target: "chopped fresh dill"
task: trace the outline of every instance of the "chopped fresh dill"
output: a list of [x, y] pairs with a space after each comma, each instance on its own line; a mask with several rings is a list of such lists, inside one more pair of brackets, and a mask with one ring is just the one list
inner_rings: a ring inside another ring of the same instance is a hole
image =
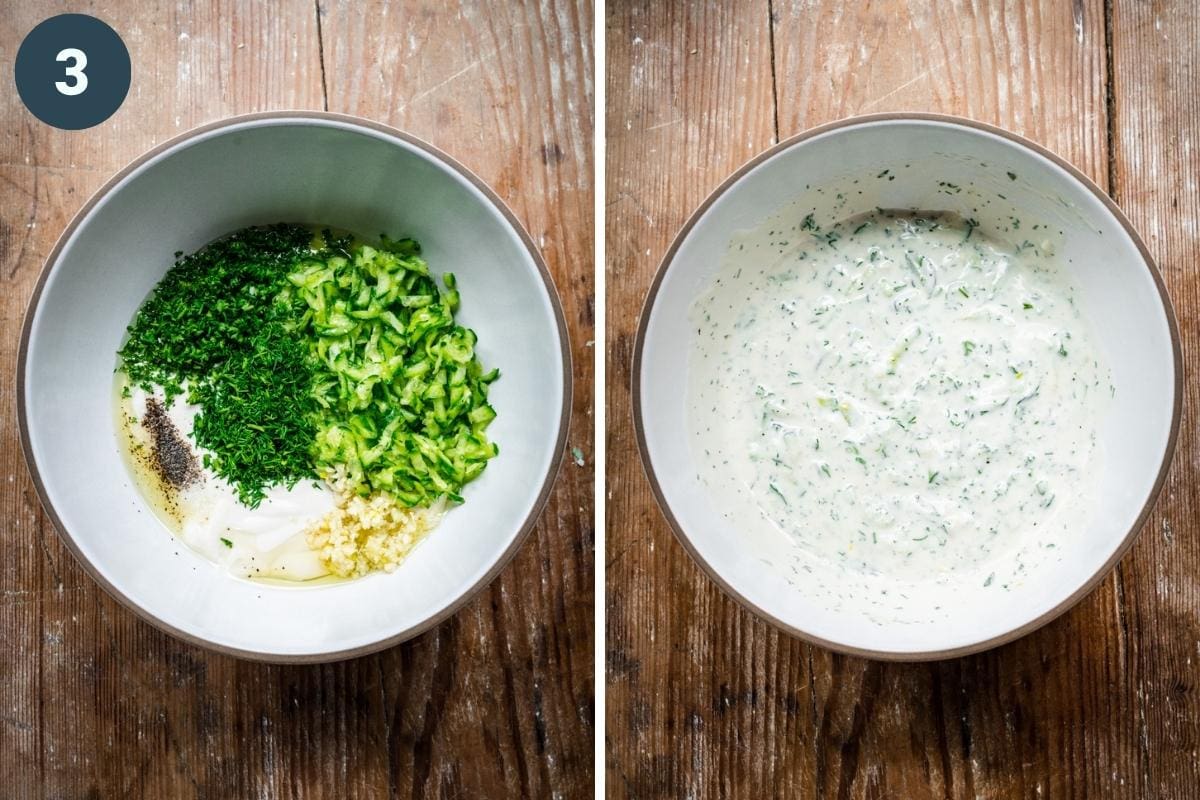
[[150, 390], [157, 384], [163, 388], [168, 403], [187, 389], [188, 401], [201, 406], [192, 431], [197, 444], [206, 451], [205, 465], [237, 487], [242, 502], [255, 507], [263, 498], [267, 487], [278, 484], [290, 486], [302, 478], [317, 477], [308, 455], [314, 432], [312, 415], [316, 407], [310, 395], [312, 372], [304, 345], [287, 330], [288, 309], [274, 300], [294, 263], [311, 254], [312, 231], [302, 226], [276, 225], [242, 230], [209, 245], [191, 255], [176, 254], [176, 262], [138, 312], [118, 356], [131, 384]]

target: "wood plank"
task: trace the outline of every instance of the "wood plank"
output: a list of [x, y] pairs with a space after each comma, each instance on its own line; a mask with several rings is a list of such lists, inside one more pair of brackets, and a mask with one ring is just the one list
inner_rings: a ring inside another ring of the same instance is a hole
[[[657, 262], [687, 215], [726, 174], [772, 143], [775, 134], [768, 4], [714, 2], [698, 3], [610, 2], [607, 22], [606, 213], [608, 269], [607, 503], [609, 524], [606, 555], [607, 787], [613, 797], [722, 796], [765, 796], [770, 786], [767, 730], [780, 733], [779, 746], [793, 737], [787, 719], [776, 729], [773, 700], [755, 694], [772, 670], [781, 681], [807, 680], [806, 666], [769, 648], [763, 625], [736, 611], [713, 584], [706, 580], [674, 541], [655, 506], [638, 457], [630, 416], [630, 361], [638, 311]], [[789, 708], [808, 709], [807, 700], [794, 699]]]
[[[1049, 792], [1053, 796], [1121, 796], [1120, 782], [1137, 774], [1135, 729], [1129, 723], [1138, 702], [1118, 657], [1125, 629], [1115, 576], [1070, 615], [1020, 642], [976, 657], [929, 666], [878, 665], [834, 657], [813, 648], [814, 704], [820, 715], [852, 720], [862, 707], [886, 710], [860, 723], [862, 742], [853, 749], [869, 753], [909, 752], [907, 757], [889, 759], [884, 770], [874, 776], [845, 755], [845, 744], [818, 740], [817, 786], [831, 785], [862, 793], [873, 787], [920, 797], [925, 761], [940, 762], [927, 781], [930, 794], [997, 796]], [[1107, 151], [1104, 8], [1100, 2], [1085, 3], [923, 4], [896, 2], [852, 10], [828, 4], [819, 13], [796, 2], [780, 13], [775, 37], [781, 134], [787, 136], [813, 124], [856, 113], [917, 108], [959, 114], [1000, 125], [1050, 146], [1102, 184], [1107, 183]], [[853, 31], [853, 35], [818, 48], [814, 37], [822, 30]], [[1086, 724], [1095, 735], [1078, 738], [1067, 733]], [[1126, 690], [1113, 696], [1106, 689], [1115, 684]], [[898, 39], [922, 46], [895, 47]]]
[[[442, 4], [374, 0], [367, 2], [322, 3], [329, 109], [367, 116], [400, 127], [450, 152], [489, 183], [522, 219], [544, 255], [561, 294], [572, 340], [576, 377], [571, 442], [585, 454], [591, 453], [593, 300], [592, 219], [591, 4], [562, 2], [473, 5], [442, 11]], [[465, 796], [483, 796], [504, 787], [509, 796], [577, 796], [590, 790], [592, 778], [592, 532], [591, 469], [568, 462], [556, 493], [529, 543], [469, 613], [460, 614], [463, 669], [446, 688], [446, 708], [432, 738], [431, 770], [460, 770], [451, 786]], [[490, 765], [462, 760], [465, 754], [487, 753], [508, 736], [513, 739], [506, 756]], [[401, 793], [426, 794], [437, 784], [409, 781], [407, 770], [398, 771]], [[379, 69], [351, 69], [362, 62]]]
[[[10, 412], [0, 424], [0, 634], [6, 655], [0, 662], [0, 783], [12, 797], [308, 797], [577, 795], [592, 783], [591, 468], [568, 466], [540, 527], [502, 577], [458, 615], [417, 640], [374, 656], [326, 666], [282, 667], [236, 661], [180, 643], [137, 620], [100, 591], [67, 554], [41, 513], [16, 441], [13, 374], [0, 374], [0, 401]], [[591, 92], [590, 11], [586, 4], [514, 8], [504, 20], [472, 8], [446, 10], [441, 4], [320, 4], [301, 0], [268, 6], [243, 0], [204, 4], [113, 2], [97, 13], [122, 33], [136, 69], [129, 99], [112, 119], [88, 133], [57, 132], [33, 120], [12, 92], [0, 95], [0, 112], [9, 123], [0, 140], [0, 316], [0, 358], [13, 365], [21, 318], [43, 260], [72, 213], [107, 176], [154, 143], [200, 123], [237, 113], [276, 108], [323, 108], [356, 112], [412, 129], [463, 159], [506, 195], [544, 248], [563, 294], [575, 346], [576, 374], [591, 381]], [[455, 46], [493, 45], [497, 60], [531, 86], [505, 90], [465, 73], [456, 85], [442, 36], [453, 34]], [[58, 2], [15, 8], [0, 18], [0, 51], [11, 53], [38, 20], [72, 9]], [[577, 385], [572, 442], [590, 456], [591, 383]], [[394, 85], [419, 85], [411, 115], [391, 111]], [[401, 55], [395, 46], [417, 31], [426, 32]], [[339, 39], [356, 34], [353, 50]]]
[[[1181, 798], [1196, 781], [1180, 763], [1197, 739], [1188, 671], [1196, 637], [1188, 633], [1173, 647], [1175, 670], [1159, 671], [1157, 710], [1147, 702], [1148, 645], [1141, 637], [1165, 604], [1139, 607], [1131, 585], [1149, 593], [1172, 551], [1139, 568], [1142, 549], [1164, 547], [1161, 510], [1127, 565], [1067, 617], [1020, 641], [980, 656], [928, 665], [888, 665], [833, 655], [777, 633], [719, 593], [671, 538], [640, 473], [628, 411], [628, 369], [637, 312], [658, 260], [678, 225], [712, 187], [745, 158], [743, 127], [758, 121], [756, 151], [768, 144], [774, 117], [781, 136], [858, 112], [916, 109], [962, 114], [1008, 127], [1055, 149], [1105, 186], [1109, 180], [1105, 8], [1102, 2], [923, 3], [897, 2], [850, 4], [805, 0], [743, 8], [748, 20], [735, 23], [696, 3], [677, 14], [633, 2], [614, 3], [609, 19], [608, 216], [610, 316], [608, 610], [609, 783], [617, 796], [982, 797], [1137, 797], [1156, 789]], [[771, 14], [773, 47], [726, 41], [723, 63], [738, 68], [723, 73], [713, 49], [697, 68], [693, 41], [709, 42]], [[1194, 560], [1176, 564], [1170, 607], [1177, 616], [1194, 607]], [[773, 76], [778, 101], [750, 114], [734, 104], [756, 96]], [[1194, 19], [1177, 23], [1175, 63], [1189, 63]], [[654, 128], [682, 93], [699, 101], [684, 108], [684, 122]], [[1167, 735], [1174, 736], [1172, 763], [1145, 777]], [[1139, 40], [1129, 60], [1149, 69], [1152, 42]], [[700, 143], [723, 139], [732, 153], [723, 163]], [[1148, 125], [1155, 119], [1144, 104], [1131, 113]], [[1179, 532], [1189, 516], [1181, 510], [1168, 521]], [[1174, 73], [1175, 93], [1185, 91], [1187, 73]], [[1167, 130], [1187, 131], [1182, 116]]]
[[[1200, 240], [1197, 226], [1200, 215], [1195, 132], [1200, 124], [1200, 108], [1195, 89], [1200, 73], [1200, 8], [1190, 2], [1133, 3], [1112, 3], [1113, 144], [1113, 194], [1142, 233], [1165, 278], [1175, 306], [1183, 339], [1185, 409], [1197, 409], [1200, 398], [1197, 327], [1200, 320]], [[1130, 639], [1124, 661], [1129, 676], [1126, 684], [1139, 700], [1133, 722], [1139, 739], [1139, 790], [1142, 796], [1180, 797], [1200, 786], [1200, 703], [1194, 689], [1200, 682], [1200, 572], [1200, 540], [1197, 523], [1200, 495], [1194, 471], [1198, 459], [1195, 415], [1185, 410], [1174, 466], [1148, 528], [1121, 567]]]
[[[0, 623], [8, 656], [0, 664], [5, 706], [16, 720], [0, 732], [0, 780], [22, 796], [178, 796], [186, 791], [235, 792], [227, 770], [214, 760], [220, 751], [194, 748], [189, 731], [203, 702], [209, 725], [221, 726], [236, 714], [222, 698], [228, 685], [199, 683], [193, 664], [222, 664], [220, 657], [187, 656], [189, 649], [145, 626], [105, 596], [75, 563], [43, 516], [23, 462], [15, 426], [15, 387], [11, 365], [0, 378], [0, 393], [9, 421], [0, 432], [0, 462], [7, 480], [0, 484], [0, 558], [3, 562]], [[195, 125], [229, 114], [273, 107], [321, 107], [315, 13], [301, 0], [271, 17], [254, 13], [250, 5], [211, 4], [190, 15], [167, 1], [110, 9], [99, 14], [121, 33], [137, 66], [128, 99], [111, 119], [87, 133], [62, 132], [43, 125], [26, 112], [14, 92], [0, 95], [6, 135], [0, 138], [0, 163], [5, 179], [0, 205], [0, 279], [4, 281], [0, 351], [7, 364], [14, 365], [20, 325], [32, 286], [55, 239], [77, 208], [112, 172], [154, 144]], [[12, 53], [28, 31], [43, 18], [76, 9], [62, 3], [25, 4], [0, 17], [0, 47]], [[227, 736], [222, 743], [230, 757], [246, 745]], [[227, 86], [226, 75], [243, 73], [255, 79]], [[289, 69], [274, 55], [286, 53], [298, 56]], [[17, 748], [8, 747], [12, 724], [19, 733]], [[176, 688], [168, 706], [167, 687]]]
[[863, 4], [783, 0], [776, 2], [775, 56], [780, 132], [785, 137], [822, 122], [858, 114], [892, 111], [919, 110], [956, 114], [998, 125], [1029, 137], [1059, 153], [1097, 180], [1105, 180], [1107, 161], [1104, 6], [1102, 0], [1079, 0], [1071, 4], [1041, 0], [1001, 3], [954, 2], [933, 4], [900, 0]]

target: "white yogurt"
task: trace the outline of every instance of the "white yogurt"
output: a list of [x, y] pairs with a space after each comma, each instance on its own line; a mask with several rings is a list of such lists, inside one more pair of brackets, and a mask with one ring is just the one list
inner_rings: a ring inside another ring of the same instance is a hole
[[[327, 575], [327, 570], [306, 543], [306, 532], [336, 506], [336, 494], [323, 482], [303, 481], [292, 487], [274, 486], [266, 490], [266, 498], [254, 509], [239, 503], [236, 488], [201, 465], [202, 478], [178, 490], [173, 496], [175, 532], [193, 549], [240, 576], [306, 580]], [[189, 404], [179, 395], [168, 406], [160, 389], [152, 394], [163, 407], [176, 430], [186, 438], [200, 462], [200, 452], [190, 437], [199, 406]], [[127, 403], [131, 436], [149, 445], [149, 437], [141, 423], [150, 395], [140, 388], [132, 388]]]
[[696, 333], [689, 358], [688, 425], [700, 472], [722, 514], [741, 528], [788, 537], [806, 556], [836, 563], [846, 572], [913, 583], [967, 576], [987, 587], [1017, 581], [1032, 562], [1050, 557], [1086, 513], [1092, 476], [1098, 473], [1097, 423], [1114, 389], [1075, 307], [1071, 288], [1047, 241], [1010, 244], [984, 236], [974, 223], [949, 214], [875, 212], [827, 227], [809, 217], [766, 226], [735, 239], [714, 283], [691, 309]]

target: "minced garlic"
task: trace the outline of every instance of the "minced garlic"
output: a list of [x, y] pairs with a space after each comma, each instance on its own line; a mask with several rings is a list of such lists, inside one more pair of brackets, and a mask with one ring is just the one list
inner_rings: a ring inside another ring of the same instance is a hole
[[308, 546], [317, 552], [322, 562], [332, 574], [342, 577], [358, 577], [375, 570], [394, 571], [429, 531], [436, 527], [444, 511], [444, 503], [440, 502], [431, 508], [405, 508], [387, 494], [380, 493], [367, 497], [354, 495], [339, 501], [338, 507], [323, 518], [307, 535]]

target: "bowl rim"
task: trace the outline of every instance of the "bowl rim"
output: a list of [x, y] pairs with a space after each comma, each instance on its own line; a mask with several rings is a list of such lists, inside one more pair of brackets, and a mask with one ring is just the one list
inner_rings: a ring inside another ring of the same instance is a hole
[[[560, 298], [551, 273], [528, 232], [507, 204], [475, 173], [432, 143], [389, 125], [354, 115], [314, 110], [274, 110], [227, 117], [194, 127], [145, 151], [103, 183], [74, 215], [45, 259], [25, 312], [17, 355], [17, 415], [23, 456], [42, 506], [63, 543], [93, 580], [119, 603], [156, 628], [186, 642], [225, 655], [266, 663], [293, 664], [332, 662], [375, 653], [420, 635], [452, 616], [495, 579], [513, 557], [537, 523], [554, 488], [564, 460], [573, 403], [573, 368], [569, 334]], [[195, 139], [229, 129], [273, 126], [290, 122], [355, 130], [366, 135], [391, 137], [412, 147], [466, 181], [491, 203], [518, 237], [532, 261], [548, 295], [558, 337], [562, 371], [563, 393], [553, 454], [539, 493], [512, 541], [482, 576], [439, 612], [399, 632], [373, 642], [345, 649], [305, 653], [280, 653], [235, 647], [215, 642], [173, 626], [133, 601], [102, 575], [76, 545], [50, 501], [32, 450], [26, 407], [26, 368], [32, 324], [48, 277], [56, 268], [65, 244], [94, 209], [129, 175], [161, 156], [189, 145]]]
[[[1060, 155], [1030, 139], [997, 126], [960, 116], [928, 112], [884, 112], [846, 117], [816, 126], [787, 138], [751, 158], [720, 183], [692, 213], [676, 235], [657, 268], [640, 313], [632, 360], [631, 389], [634, 427], [641, 462], [657, 504], [679, 543], [710, 579], [747, 610], [789, 635], [838, 653], [883, 661], [914, 662], [943, 660], [977, 653], [1014, 641], [1058, 618], [1092, 592], [1123, 558], [1144, 527], [1161, 492], [1174, 457], [1181, 421], [1184, 377], [1180, 335], [1176, 314], [1160, 271], [1140, 235], [1114, 200], [1084, 173]], [[930, 650], [898, 651], [855, 647], [813, 635], [781, 619], [752, 602], [727, 581], [697, 550], [673, 513], [661, 487], [649, 453], [642, 411], [642, 362], [647, 329], [665, 275], [674, 262], [678, 250], [703, 215], [729, 189], [760, 164], [785, 151], [823, 134], [883, 122], [927, 122], [991, 134], [1048, 159], [1094, 195], [1133, 241], [1159, 294], [1171, 338], [1174, 393], [1170, 431], [1156, 479], [1135, 521], [1109, 559], [1068, 597], [1037, 617], [1005, 633], [959, 647]]]

